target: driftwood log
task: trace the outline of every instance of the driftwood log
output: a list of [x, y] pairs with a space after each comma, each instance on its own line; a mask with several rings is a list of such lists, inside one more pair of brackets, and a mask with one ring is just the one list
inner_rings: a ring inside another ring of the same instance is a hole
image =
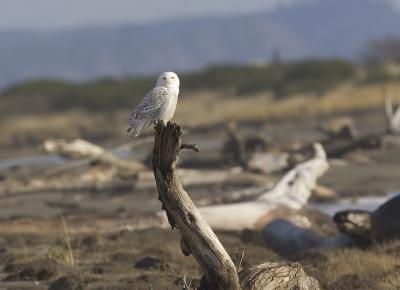
[[[128, 162], [116, 156], [112, 153], [97, 145], [85, 140], [77, 139], [71, 141], [67, 141], [63, 139], [49, 139], [44, 142], [43, 147], [45, 153], [56, 154], [70, 160], [82, 159], [85, 161], [80, 163], [75, 163], [77, 167], [96, 162], [99, 162], [110, 165], [123, 170], [127, 170], [137, 172], [145, 169], [145, 165], [137, 161], [132, 161]], [[73, 169], [73, 166], [67, 166], [66, 169]]]
[[392, 100], [389, 95], [385, 94], [385, 109], [387, 124], [387, 130], [389, 134], [396, 135], [400, 135], [400, 106], [397, 106], [397, 108], [394, 108]]
[[5, 178], [0, 183], [0, 198], [6, 198], [12, 196], [16, 196], [50, 192], [103, 192], [116, 191], [120, 192], [132, 190], [136, 183], [132, 184], [132, 176], [137, 180], [139, 176], [146, 168], [141, 162], [133, 160], [127, 161], [120, 158], [112, 153], [97, 145], [81, 139], [76, 139], [71, 141], [67, 141], [62, 139], [47, 139], [43, 145], [43, 149], [46, 153], [59, 155], [66, 159], [63, 163], [44, 169], [40, 167], [27, 170], [22, 169], [18, 171], [14, 170]]
[[363, 247], [393, 239], [400, 239], [400, 214], [399, 210], [400, 206], [400, 194], [383, 203], [373, 212], [362, 210], [346, 210], [338, 212], [334, 215], [334, 220], [339, 230], [351, 237], [353, 244], [357, 246]]
[[267, 224], [276, 218], [276, 209], [283, 208], [297, 211], [307, 204], [310, 197], [317, 184], [317, 179], [323, 175], [328, 170], [329, 166], [324, 149], [319, 143], [314, 144], [314, 157], [298, 165], [287, 173], [271, 188], [264, 186], [257, 189], [253, 189], [258, 195], [258, 197], [250, 201], [228, 204], [207, 206], [199, 209], [201, 214], [211, 226], [213, 229], [230, 230], [257, 229], [263, 228]]
[[162, 208], [166, 211], [169, 222], [172, 228], [177, 228], [182, 235], [181, 246], [182, 252], [186, 255], [193, 255], [199, 265], [204, 275], [199, 289], [208, 290], [233, 290], [290, 289], [294, 290], [319, 289], [318, 282], [314, 279], [306, 275], [299, 264], [283, 264], [267, 263], [246, 269], [238, 273], [232, 260], [209, 225], [202, 217], [189, 196], [182, 187], [180, 180], [176, 172], [176, 164], [180, 149], [196, 147], [183, 145], [181, 139], [183, 133], [180, 127], [173, 123], [164, 124], [160, 122], [155, 126], [156, 131], [152, 163], [160, 201], [162, 202]]

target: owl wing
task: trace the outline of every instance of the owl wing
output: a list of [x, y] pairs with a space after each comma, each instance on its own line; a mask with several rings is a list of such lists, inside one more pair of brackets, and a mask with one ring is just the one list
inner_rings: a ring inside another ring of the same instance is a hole
[[150, 125], [154, 119], [158, 111], [163, 104], [167, 101], [169, 93], [167, 87], [155, 87], [148, 93], [145, 96], [139, 104], [131, 115], [128, 121], [128, 132], [129, 132], [136, 136], [139, 134], [142, 129]]
[[136, 114], [138, 118], [152, 118], [157, 110], [165, 103], [168, 97], [168, 89], [165, 87], [155, 87], [144, 97], [135, 110], [133, 114]]

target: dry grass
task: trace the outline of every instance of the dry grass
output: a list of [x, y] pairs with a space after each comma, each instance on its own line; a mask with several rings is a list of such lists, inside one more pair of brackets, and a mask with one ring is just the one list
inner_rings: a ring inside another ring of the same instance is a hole
[[60, 216], [62, 224], [64, 236], [64, 242], [67, 249], [65, 255], [64, 253], [65, 259], [65, 260], [69, 266], [74, 266], [75, 264], [75, 258], [72, 250], [71, 241], [71, 237], [69, 228], [67, 223], [63, 215], [61, 214]]
[[339, 250], [325, 250], [321, 249], [311, 254], [304, 254], [306, 261], [301, 261], [306, 268], [307, 272], [318, 279], [323, 289], [336, 290], [372, 289], [389, 290], [400, 289], [400, 264], [399, 255], [400, 243], [396, 241], [366, 250], [351, 248]]
[[[72, 233], [70, 250], [77, 259], [73, 265], [67, 262], [68, 249], [63, 242], [61, 246], [57, 239], [65, 239], [59, 227], [60, 234], [27, 236], [18, 235], [18, 239], [26, 240], [26, 249], [21, 248], [21, 243], [14, 243], [13, 235], [6, 235], [8, 253], [0, 253], [0, 258], [11, 255], [15, 264], [27, 264], [39, 266], [43, 261], [49, 261], [56, 264], [60, 276], [66, 275], [70, 277], [81, 275], [85, 284], [84, 289], [101, 289], [96, 287], [102, 285], [106, 289], [121, 289], [116, 285], [127, 285], [127, 289], [132, 289], [132, 285], [141, 285], [138, 289], [148, 289], [145, 285], [152, 284], [157, 289], [181, 289], [176, 283], [176, 276], [186, 276], [188, 281], [201, 276], [193, 258], [182, 256], [179, 244], [179, 235], [169, 230], [151, 229], [130, 232], [126, 231], [103, 234], [94, 233], [85, 235]], [[394, 290], [400, 289], [400, 241], [365, 250], [351, 248], [338, 250], [320, 249], [304, 253], [297, 259], [303, 266], [308, 274], [318, 279], [323, 290]], [[280, 262], [285, 260], [260, 244], [243, 244], [240, 238], [241, 233], [218, 233], [218, 237], [235, 261], [239, 261], [245, 247], [246, 249], [242, 266], [246, 267], [267, 261]], [[147, 256], [152, 256], [163, 261], [161, 268], [137, 269], [132, 266], [139, 260]], [[88, 237], [96, 238], [96, 243], [86, 243], [81, 241]], [[102, 269], [104, 274], [94, 276], [92, 269]], [[149, 279], [143, 280], [144, 275]], [[0, 281], [0, 289], [3, 286]]]
[[61, 114], [34, 115], [21, 117], [14, 117], [0, 121], [0, 146], [7, 147], [12, 147], [15, 149], [23, 148], [27, 146], [38, 148], [46, 138], [61, 138], [65, 139], [84, 138], [92, 140], [119, 140], [126, 137], [126, 121], [129, 111], [119, 112], [114, 112], [106, 114], [96, 113], [87, 113], [79, 111], [74, 111]]
[[[383, 86], [374, 85], [360, 86], [348, 83], [341, 86], [321, 96], [305, 95], [297, 95], [290, 98], [279, 101], [274, 101], [271, 94], [260, 94], [236, 98], [225, 95], [221, 92], [210, 91], [204, 92], [200, 92], [186, 98], [181, 97], [177, 115], [177, 119], [191, 125], [202, 125], [231, 120], [255, 120], [273, 118], [286, 118], [311, 115], [324, 114], [329, 114], [341, 112], [349, 112], [355, 110], [362, 110], [383, 107]], [[385, 84], [387, 91], [392, 95], [394, 99], [400, 100], [400, 82], [393, 82]]]
[[[180, 123], [184, 123], [189, 126], [209, 125], [230, 120], [247, 121], [274, 118], [286, 118], [328, 114], [376, 108], [383, 108], [383, 86], [371, 85], [361, 86], [351, 83], [347, 83], [321, 96], [309, 95], [298, 95], [278, 101], [274, 100], [271, 94], [266, 93], [239, 97], [230, 96], [227, 92], [217, 91], [201, 91], [188, 95], [181, 95], [175, 120]], [[126, 142], [126, 126], [131, 107], [126, 110], [106, 113], [90, 113], [79, 111], [72, 111], [61, 114], [52, 114], [18, 117], [3, 120], [0, 124], [0, 146], [9, 146], [22, 147], [27, 145], [40, 144], [45, 138], [63, 138], [70, 139], [80, 137], [96, 141], [112, 140], [114, 142]], [[400, 82], [393, 82], [385, 84], [387, 90], [395, 99], [400, 100]]]
[[[329, 256], [329, 262], [324, 274], [326, 281], [333, 281], [332, 285], [339, 285], [332, 288], [345, 289], [354, 289], [354, 287], [370, 287], [373, 289], [399, 289], [400, 285], [400, 274], [394, 270], [400, 266], [400, 261], [392, 255], [389, 255], [382, 252], [372, 251], [365, 251], [354, 249], [336, 252]], [[353, 277], [354, 281], [352, 286], [351, 283], [343, 283], [345, 278], [343, 277]], [[370, 286], [375, 285], [374, 288]]]

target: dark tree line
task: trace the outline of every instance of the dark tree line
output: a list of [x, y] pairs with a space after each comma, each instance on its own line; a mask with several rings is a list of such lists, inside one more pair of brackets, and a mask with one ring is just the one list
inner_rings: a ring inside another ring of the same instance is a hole
[[400, 36], [397, 37], [393, 36], [389, 36], [380, 39], [376, 39], [371, 41], [368, 45], [363, 57], [368, 63], [379, 63], [387, 61], [391, 61], [400, 62]]

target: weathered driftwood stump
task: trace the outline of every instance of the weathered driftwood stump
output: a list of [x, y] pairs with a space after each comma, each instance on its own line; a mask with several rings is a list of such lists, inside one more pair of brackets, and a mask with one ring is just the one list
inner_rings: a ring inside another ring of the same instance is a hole
[[182, 252], [186, 255], [192, 254], [202, 269], [204, 277], [201, 289], [211, 290], [235, 290], [290, 289], [294, 290], [319, 289], [318, 282], [305, 274], [300, 265], [296, 263], [286, 264], [267, 263], [246, 269], [238, 274], [234, 263], [208, 224], [201, 216], [189, 196], [182, 187], [180, 180], [176, 172], [176, 164], [180, 150], [184, 148], [196, 149], [193, 145], [182, 144], [181, 138], [183, 133], [180, 127], [173, 123], [164, 124], [160, 122], [155, 127], [156, 132], [153, 156], [153, 169], [162, 207], [166, 212], [171, 227], [179, 230], [182, 235], [181, 246]]
[[247, 290], [288, 290], [286, 289], [295, 290], [304, 290], [308, 289], [319, 290], [319, 285], [318, 281], [311, 277], [308, 277], [299, 263], [293, 263], [283, 264], [267, 262], [267, 263], [262, 264], [250, 267], [240, 272], [239, 275], [242, 287]]
[[192, 254], [202, 269], [205, 275], [209, 285], [213, 285], [214, 289], [240, 289], [238, 276], [233, 262], [223, 247], [210, 227], [200, 215], [191, 199], [182, 187], [176, 172], [176, 164], [179, 152], [184, 146], [181, 141], [182, 131], [180, 127], [173, 123], [169, 123], [165, 126], [160, 122], [156, 127], [155, 141], [153, 155], [153, 168], [160, 199], [163, 207], [167, 214], [169, 222], [172, 228], [176, 227], [182, 233], [182, 249], [185, 255]]

